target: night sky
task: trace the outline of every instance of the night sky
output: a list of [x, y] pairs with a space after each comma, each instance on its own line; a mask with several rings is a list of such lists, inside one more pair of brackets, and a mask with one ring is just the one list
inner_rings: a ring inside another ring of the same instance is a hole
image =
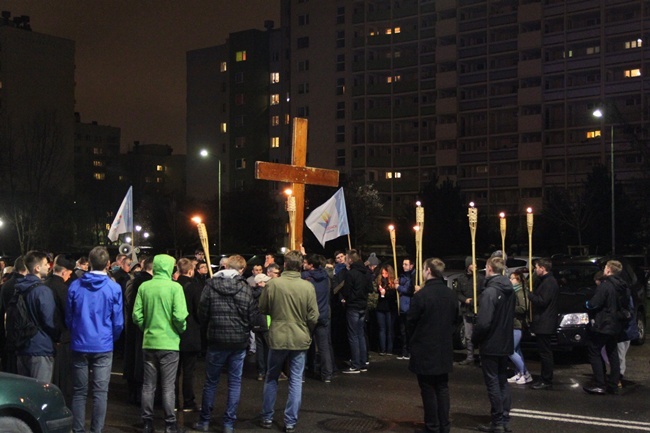
[[30, 15], [32, 31], [74, 40], [76, 44], [76, 111], [80, 112], [83, 122], [96, 121], [100, 124], [120, 127], [122, 134], [122, 150], [130, 149], [134, 139], [144, 143], [170, 144], [177, 153], [185, 153], [185, 129], [186, 51], [224, 44], [229, 33], [253, 28], [262, 29], [265, 19], [274, 20], [276, 28], [280, 26], [280, 0], [0, 0], [0, 10], [12, 12], [12, 16]]

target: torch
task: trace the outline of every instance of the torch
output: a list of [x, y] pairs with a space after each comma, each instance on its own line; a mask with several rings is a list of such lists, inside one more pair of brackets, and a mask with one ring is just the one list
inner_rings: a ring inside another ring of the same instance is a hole
[[295, 239], [296, 217], [296, 205], [295, 196], [292, 195], [292, 190], [290, 189], [285, 190], [285, 194], [287, 194], [287, 198], [286, 209], [288, 213], [289, 217], [290, 249], [293, 249], [295, 245]]
[[424, 217], [424, 209], [421, 205], [421, 201], [416, 201], [416, 223], [419, 228], [416, 232], [416, 238], [418, 238], [419, 242], [416, 242], [416, 257], [417, 255], [416, 264], [416, 280], [420, 286], [423, 284], [422, 277], [422, 243], [423, 239]]
[[[394, 267], [394, 274], [396, 281], [398, 278], [397, 262], [396, 249], [396, 238], [395, 229], [394, 225], [389, 225], [388, 230], [389, 228], [390, 239], [392, 248]], [[397, 293], [397, 310], [399, 313], [400, 307], [399, 296]]]
[[415, 242], [416, 250], [415, 261], [416, 269], [414, 285], [421, 285], [420, 279], [421, 277], [421, 254], [420, 250], [421, 246], [420, 227], [418, 224], [413, 227], [415, 234]]
[[210, 278], [214, 277], [213, 276], [210, 259], [210, 254], [208, 238], [206, 227], [202, 221], [200, 217], [196, 216], [191, 220], [198, 224], [197, 225], [198, 232], [201, 243], [205, 253], [206, 261]]
[[[500, 229], [502, 245], [501, 252], [502, 250], [502, 256], [504, 260], [504, 265], [505, 265], [506, 255], [505, 247], [506, 229], [506, 221], [505, 214], [506, 213], [502, 212], [499, 214], [500, 220]], [[503, 273], [505, 274], [505, 267]]]
[[477, 290], [476, 257], [476, 239], [477, 217], [477, 210], [474, 206], [474, 202], [470, 202], [470, 206], [468, 209], [468, 214], [469, 226], [471, 235], [472, 251], [473, 279], [473, 284], [474, 314], [477, 314]]
[[[527, 210], [527, 224], [528, 234], [529, 256], [528, 264], [529, 270], [529, 291], [532, 292], [533, 290], [533, 284], [532, 253], [532, 244], [533, 222], [534, 218], [533, 214], [533, 210], [530, 206]], [[532, 304], [529, 308], [530, 315], [530, 319], [532, 322]]]

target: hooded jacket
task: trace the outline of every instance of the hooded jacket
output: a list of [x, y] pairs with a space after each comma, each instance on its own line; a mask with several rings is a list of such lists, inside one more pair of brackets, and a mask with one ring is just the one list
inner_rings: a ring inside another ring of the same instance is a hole
[[91, 271], [84, 274], [70, 285], [66, 302], [65, 323], [70, 332], [70, 344], [73, 351], [85, 353], [101, 353], [113, 351], [113, 344], [120, 336], [124, 328], [123, 301], [122, 291], [119, 285], [110, 279], [106, 273], [102, 272]]
[[318, 322], [319, 314], [315, 291], [311, 283], [301, 279], [299, 271], [289, 271], [285, 270], [281, 277], [270, 280], [260, 297], [260, 312], [270, 315], [272, 320], [269, 331], [269, 348], [276, 350], [308, 350], [311, 342], [311, 333]]
[[485, 287], [479, 298], [479, 307], [476, 323], [473, 330], [472, 343], [480, 345], [480, 351], [482, 355], [507, 356], [513, 353], [514, 347], [513, 327], [516, 297], [513, 287], [506, 275], [494, 275], [486, 278]]
[[134, 323], [144, 332], [142, 349], [179, 351], [180, 335], [186, 328], [186, 320], [188, 313], [184, 294], [182, 286], [176, 282], [172, 281], [171, 277], [175, 263], [175, 259], [168, 255], [163, 254], [154, 256], [153, 267], [153, 278], [141, 284], [137, 294], [132, 317]]
[[231, 269], [226, 269], [216, 273], [214, 277], [208, 280], [202, 291], [199, 306], [199, 318], [202, 323], [208, 325], [207, 336], [208, 346], [219, 350], [238, 349], [246, 349], [249, 339], [249, 333], [260, 320], [258, 305], [252, 294], [252, 289], [238, 271]]
[[559, 310], [559, 297], [560, 291], [558, 283], [553, 274], [550, 272], [540, 277], [540, 281], [534, 291], [528, 293], [528, 297], [532, 311], [532, 316], [531, 331], [535, 333], [544, 335], [553, 334], [557, 332]]
[[27, 346], [20, 351], [17, 355], [40, 356], [54, 356], [55, 352], [54, 342], [58, 341], [60, 330], [55, 321], [56, 311], [56, 306], [54, 296], [51, 289], [43, 284], [41, 280], [37, 275], [29, 274], [22, 279], [16, 280], [15, 289], [20, 292], [26, 292], [30, 287], [34, 286], [25, 297], [25, 302], [31, 318], [34, 323], [38, 326], [39, 330], [32, 338]]
[[597, 287], [594, 296], [585, 304], [590, 314], [591, 331], [612, 336], [617, 336], [623, 330], [624, 326], [627, 322], [622, 320], [617, 314], [623, 305], [621, 301], [626, 302], [625, 307], [628, 307], [627, 302], [630, 298], [630, 291], [626, 282], [618, 276], [609, 276]]
[[302, 278], [312, 283], [315, 289], [316, 296], [319, 314], [318, 325], [326, 325], [329, 323], [330, 313], [330, 306], [329, 302], [330, 298], [330, 281], [327, 272], [321, 268], [301, 272]]

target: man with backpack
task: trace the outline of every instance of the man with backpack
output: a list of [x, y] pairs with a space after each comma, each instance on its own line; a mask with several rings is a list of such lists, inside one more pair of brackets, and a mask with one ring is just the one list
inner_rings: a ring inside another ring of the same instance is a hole
[[[620, 276], [623, 267], [621, 261], [611, 260], [605, 264], [604, 274], [605, 278], [597, 287], [594, 296], [587, 302], [586, 306], [590, 313], [589, 358], [593, 371], [594, 385], [583, 387], [584, 391], [590, 394], [596, 394], [617, 393], [620, 376], [620, 362], [617, 349], [617, 338], [632, 315], [628, 308], [630, 296], [630, 291], [628, 285]], [[608, 384], [606, 384], [601, 351], [604, 346], [610, 365], [610, 372]]]
[[59, 337], [59, 328], [55, 323], [56, 307], [53, 291], [42, 283], [49, 273], [49, 263], [45, 253], [38, 251], [29, 251], [24, 258], [24, 262], [29, 274], [15, 284], [16, 291], [7, 309], [7, 342], [9, 350], [15, 350], [17, 355], [17, 366], [18, 374], [34, 378], [45, 383], [50, 383], [52, 379], [55, 351], [55, 343]]

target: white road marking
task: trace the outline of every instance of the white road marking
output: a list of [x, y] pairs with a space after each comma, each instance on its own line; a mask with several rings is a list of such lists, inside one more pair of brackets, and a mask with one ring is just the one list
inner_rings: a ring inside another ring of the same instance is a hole
[[571, 414], [540, 411], [521, 409], [512, 409], [509, 415], [520, 417], [564, 422], [608, 427], [613, 428], [629, 429], [639, 431], [650, 431], [650, 423], [648, 422], [622, 420], [618, 419], [594, 417]]

